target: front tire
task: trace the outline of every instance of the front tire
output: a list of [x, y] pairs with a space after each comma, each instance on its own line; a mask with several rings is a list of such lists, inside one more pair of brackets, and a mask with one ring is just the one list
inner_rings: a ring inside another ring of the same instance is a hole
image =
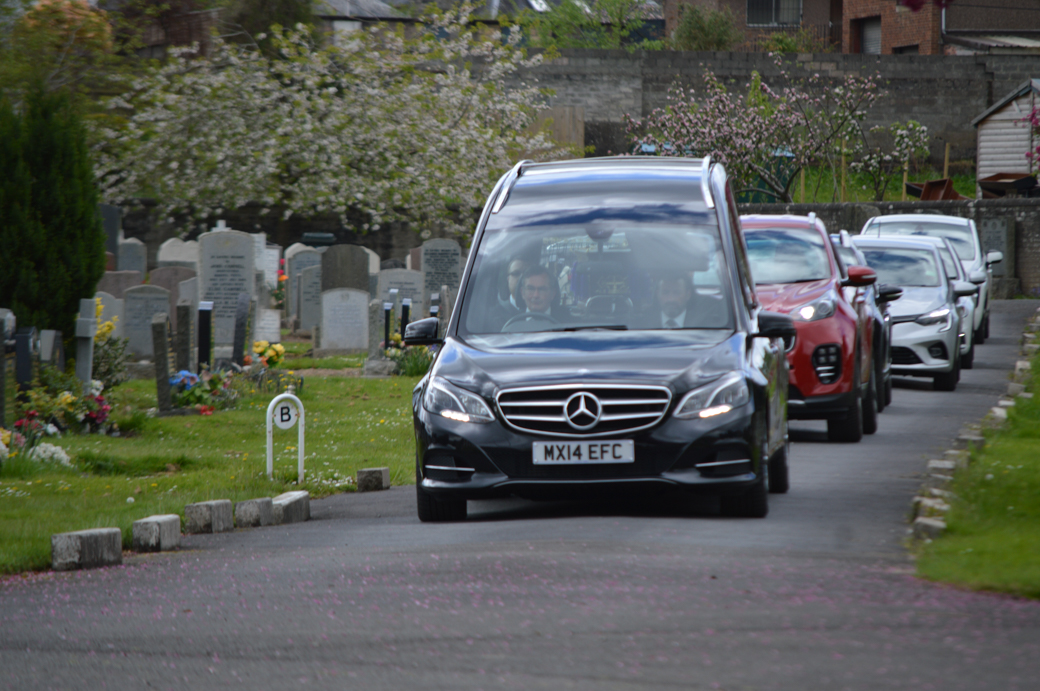
[[957, 384], [960, 378], [960, 361], [959, 357], [954, 363], [953, 368], [948, 372], [936, 375], [933, 380], [933, 388], [938, 391], [947, 391], [951, 392], [956, 390]]
[[878, 416], [879, 410], [876, 378], [872, 370], [866, 394], [866, 398], [863, 403], [862, 408], [863, 419], [862, 430], [864, 434], [874, 434], [878, 428]]
[[789, 488], [788, 445], [786, 444], [769, 459], [768, 489], [769, 493], [778, 494], [783, 494], [788, 492]]
[[967, 353], [961, 356], [961, 369], [973, 369], [973, 364], [975, 352], [975, 341], [973, 340], [972, 344]]
[[730, 496], [721, 496], [720, 501], [720, 509], [723, 516], [732, 517], [755, 518], [764, 518], [768, 513], [768, 496], [766, 479], [761, 477], [754, 486], [742, 494]]
[[467, 516], [467, 500], [447, 499], [438, 499], [422, 488], [421, 483], [421, 478], [417, 478], [416, 490], [417, 498], [417, 508], [418, 516], [421, 522], [455, 522], [464, 521]]
[[840, 442], [855, 443], [861, 441], [863, 434], [863, 409], [861, 397], [857, 393], [854, 405], [850, 407], [845, 419], [827, 419], [827, 428], [828, 440], [834, 442]]

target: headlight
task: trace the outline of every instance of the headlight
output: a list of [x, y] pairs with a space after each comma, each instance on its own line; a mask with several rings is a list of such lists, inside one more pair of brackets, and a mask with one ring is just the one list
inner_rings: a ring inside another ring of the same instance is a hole
[[674, 415], [679, 418], [691, 418], [695, 417], [706, 418], [722, 414], [744, 405], [750, 400], [750, 393], [744, 377], [740, 372], [733, 372], [712, 383], [689, 392], [681, 401]]
[[494, 420], [494, 415], [482, 398], [477, 395], [461, 389], [441, 378], [434, 378], [427, 387], [423, 400], [423, 407], [428, 411], [456, 421], [485, 423]]
[[814, 301], [800, 306], [796, 308], [790, 313], [790, 317], [795, 320], [800, 321], [809, 322], [827, 318], [834, 315], [835, 311], [835, 301], [832, 297], [826, 296]]
[[924, 326], [933, 325], [945, 322], [945, 326], [939, 331], [947, 331], [952, 325], [951, 310], [944, 307], [922, 315], [915, 320], [916, 323]]

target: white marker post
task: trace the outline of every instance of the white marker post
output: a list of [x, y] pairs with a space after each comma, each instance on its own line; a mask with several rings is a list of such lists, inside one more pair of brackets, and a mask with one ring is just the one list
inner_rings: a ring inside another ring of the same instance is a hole
[[302, 485], [304, 481], [305, 431], [305, 412], [302, 402], [294, 395], [287, 392], [274, 398], [268, 406], [266, 427], [267, 433], [267, 473], [269, 480], [273, 479], [273, 432], [272, 423], [276, 425], [281, 429], [289, 429], [298, 422], [298, 485]]

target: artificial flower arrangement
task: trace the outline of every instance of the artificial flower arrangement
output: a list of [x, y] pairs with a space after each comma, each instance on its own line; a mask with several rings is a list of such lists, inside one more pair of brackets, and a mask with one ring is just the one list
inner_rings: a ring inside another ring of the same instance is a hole
[[270, 344], [267, 340], [254, 341], [253, 352], [259, 356], [260, 361], [264, 367], [273, 368], [284, 359], [285, 349], [281, 343]]

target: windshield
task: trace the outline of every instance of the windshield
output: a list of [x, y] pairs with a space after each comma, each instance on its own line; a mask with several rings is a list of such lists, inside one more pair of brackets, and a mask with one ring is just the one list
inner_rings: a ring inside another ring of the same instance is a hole
[[946, 274], [949, 279], [955, 280], [959, 278], [959, 262], [957, 262], [953, 255], [946, 246], [938, 248], [939, 252], [944, 268]]
[[971, 260], [975, 258], [975, 247], [970, 226], [966, 224], [957, 224], [937, 222], [911, 221], [880, 221], [876, 218], [863, 233], [874, 235], [882, 234], [887, 235], [924, 236], [947, 238], [951, 241], [958, 256], [962, 260]]
[[642, 215], [627, 208], [622, 217], [603, 217], [576, 223], [574, 214], [567, 214], [559, 226], [539, 215], [492, 219], [506, 227], [489, 227], [483, 234], [461, 308], [460, 331], [465, 334], [564, 331], [599, 329], [732, 329], [734, 323], [724, 255], [721, 250], [718, 227], [707, 214], [678, 215], [671, 218], [657, 214]]
[[933, 253], [927, 250], [905, 249], [873, 249], [861, 248], [869, 266], [878, 274], [878, 282], [910, 287], [936, 287], [940, 285], [940, 274]]
[[755, 229], [744, 228], [752, 272], [757, 284], [779, 284], [814, 281], [831, 278], [831, 268], [823, 236], [814, 229], [783, 228]]

